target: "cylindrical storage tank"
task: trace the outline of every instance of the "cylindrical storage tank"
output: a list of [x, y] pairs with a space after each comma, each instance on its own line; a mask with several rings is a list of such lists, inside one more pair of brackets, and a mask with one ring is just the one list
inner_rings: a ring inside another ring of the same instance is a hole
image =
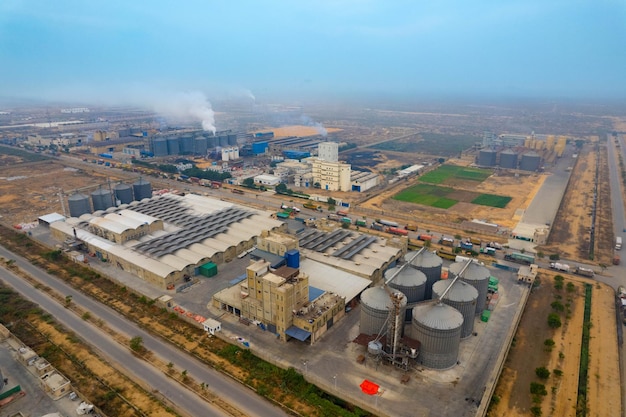
[[539, 170], [541, 158], [536, 152], [530, 152], [522, 155], [520, 162], [520, 169], [528, 171], [535, 171]]
[[497, 153], [493, 150], [482, 150], [479, 152], [478, 161], [478, 165], [481, 166], [485, 166], [490, 167], [495, 166]]
[[178, 155], [180, 152], [180, 146], [179, 139], [176, 137], [171, 137], [167, 139], [168, 154], [171, 155]]
[[372, 355], [378, 355], [382, 353], [382, 345], [381, 341], [373, 340], [368, 343], [368, 353]]
[[[392, 288], [402, 292], [407, 298], [407, 306], [405, 318], [405, 322], [410, 322], [412, 317], [412, 308], [415, 304], [424, 300], [424, 296], [427, 279], [425, 273], [410, 267], [405, 267], [388, 285]], [[393, 275], [400, 270], [400, 266], [386, 270], [385, 273], [385, 280], [389, 279]]]
[[[474, 326], [474, 319], [476, 307], [476, 303], [478, 296], [478, 291], [471, 285], [461, 280], [457, 280], [447, 292], [442, 302], [453, 307], [461, 313], [463, 317], [463, 324], [461, 332], [461, 339], [471, 336]], [[433, 298], [440, 298], [453, 281], [449, 279], [447, 280], [440, 280], [433, 285]]]
[[117, 200], [122, 204], [128, 204], [133, 201], [133, 196], [132, 187], [127, 184], [119, 183], [114, 188], [115, 199]]
[[207, 137], [207, 146], [209, 150], [218, 146], [219, 146], [219, 142], [218, 137], [210, 135], [210, 136]]
[[93, 205], [94, 211], [101, 210], [105, 210], [113, 206], [112, 196], [109, 190], [101, 188], [91, 193], [91, 197]]
[[371, 335], [385, 334], [387, 328], [386, 323], [389, 312], [390, 299], [387, 291], [383, 288], [378, 286], [369, 288], [363, 291], [361, 295], [360, 331], [360, 333]]
[[300, 254], [298, 250], [293, 249], [288, 251], [287, 251], [285, 255], [286, 257], [286, 264], [288, 267], [295, 268], [299, 268], [300, 266]]
[[228, 140], [228, 136], [226, 135], [220, 135], [218, 141], [219, 139], [219, 146], [223, 147], [227, 147], [229, 143]]
[[[412, 262], [410, 266], [424, 273], [427, 279], [424, 292], [424, 300], [432, 299], [432, 285], [441, 278], [442, 265], [443, 263], [442, 259], [434, 253], [429, 251], [425, 250]], [[405, 262], [408, 262], [415, 254], [415, 252], [408, 252], [404, 257]]]
[[168, 150], [167, 139], [160, 137], [156, 138], [151, 141], [151, 149], [155, 157], [160, 157], [169, 155], [168, 154]]
[[231, 146], [236, 146], [237, 144], [237, 135], [233, 134], [229, 134], [228, 137], [228, 144]]
[[197, 154], [202, 155], [206, 155], [207, 151], [207, 141], [206, 137], [202, 136], [198, 136], [194, 138], [194, 153]]
[[[475, 308], [475, 314], [481, 314], [485, 307], [488, 290], [489, 280], [490, 274], [489, 270], [485, 267], [476, 263], [472, 262], [465, 271], [460, 279], [465, 282], [473, 286], [478, 292], [478, 296]], [[465, 264], [465, 262], [456, 262], [449, 266], [449, 272], [452, 276], [448, 278], [451, 279], [457, 276]]]
[[420, 303], [413, 308], [413, 337], [420, 342], [420, 352], [416, 361], [424, 366], [436, 369], [447, 369], [457, 364], [463, 318], [460, 312], [446, 303]]
[[152, 191], [151, 184], [147, 181], [143, 179], [140, 179], [133, 184], [134, 197], [136, 201], [140, 201], [146, 198], [152, 198]]
[[190, 154], [194, 152], [194, 140], [192, 135], [190, 134], [186, 134], [182, 136], [181, 135], [179, 142], [179, 149], [181, 154]]
[[518, 159], [518, 155], [512, 150], [508, 149], [500, 153], [500, 167], [507, 169], [517, 169]]
[[81, 194], [73, 194], [68, 197], [68, 204], [71, 217], [79, 217], [84, 214], [90, 213], [92, 212], [89, 197], [85, 195]]

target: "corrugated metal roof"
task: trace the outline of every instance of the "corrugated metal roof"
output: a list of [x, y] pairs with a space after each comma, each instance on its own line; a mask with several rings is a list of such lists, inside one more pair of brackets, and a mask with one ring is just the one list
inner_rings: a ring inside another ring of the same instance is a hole
[[413, 308], [413, 319], [427, 327], [438, 330], [449, 330], [461, 327], [463, 320], [463, 316], [458, 310], [443, 303], [436, 303], [428, 302], [426, 303], [419, 304]]
[[[422, 285], [426, 283], [427, 279], [426, 275], [422, 272], [414, 268], [406, 267], [392, 280], [392, 283], [397, 286], [409, 287]], [[388, 279], [390, 277], [400, 269], [400, 267], [394, 267], [385, 271], [385, 279]]]
[[309, 276], [309, 285], [323, 290], [327, 292], [332, 292], [344, 297], [347, 302], [354, 298], [372, 283], [371, 281], [313, 260], [301, 258], [300, 265], [300, 270]]
[[[457, 302], [469, 302], [477, 300], [478, 296], [478, 292], [475, 287], [458, 279], [446, 294], [446, 299]], [[448, 287], [454, 281], [450, 280], [441, 280], [433, 283], [433, 293], [437, 295], [437, 297], [441, 296]]]
[[391, 303], [389, 294], [384, 288], [380, 287], [372, 287], [364, 291], [361, 295], [361, 302], [371, 308], [378, 310], [385, 310], [389, 309]]
[[[433, 252], [428, 251], [424, 251], [412, 261], [412, 266], [419, 266], [428, 268], [441, 266], [443, 262], [442, 259]], [[407, 253], [404, 257], [404, 261], [407, 262], [414, 256], [416, 252], [412, 251]]]

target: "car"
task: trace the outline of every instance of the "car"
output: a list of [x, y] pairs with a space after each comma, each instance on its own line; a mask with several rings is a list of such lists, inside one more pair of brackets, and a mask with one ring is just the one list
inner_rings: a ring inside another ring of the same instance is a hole
[[298, 207], [294, 206], [293, 205], [292, 210], [295, 211], [297, 213], [301, 212], [300, 211], [300, 209]]
[[280, 208], [283, 209], [288, 209], [289, 207], [289, 206], [285, 204], [281, 204]]

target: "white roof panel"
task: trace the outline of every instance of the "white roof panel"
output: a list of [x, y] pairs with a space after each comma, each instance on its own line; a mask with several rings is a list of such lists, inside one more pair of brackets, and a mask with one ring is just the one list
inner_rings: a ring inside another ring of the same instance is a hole
[[307, 258], [300, 260], [300, 270], [309, 276], [309, 285], [329, 292], [333, 292], [346, 298], [346, 302], [351, 300], [371, 284], [370, 280], [352, 274], [315, 261]]

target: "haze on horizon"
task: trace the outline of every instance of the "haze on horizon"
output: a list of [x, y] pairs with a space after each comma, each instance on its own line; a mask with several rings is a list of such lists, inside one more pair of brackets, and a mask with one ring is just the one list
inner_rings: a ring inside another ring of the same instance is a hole
[[135, 103], [138, 95], [144, 99], [169, 93], [198, 91], [209, 97], [276, 98], [336, 97], [365, 94], [383, 94], [387, 96], [472, 96], [558, 98], [621, 99], [626, 98], [626, 3], [620, 0], [572, 1], [513, 0], [472, 2], [457, 0], [429, 2], [370, 0], [334, 0], [209, 2], [202, 0], [175, 2], [159, 0], [138, 2], [118, 0], [87, 2], [80, 0], [6, 0], [0, 3], [0, 97], [21, 99], [118, 104]]

